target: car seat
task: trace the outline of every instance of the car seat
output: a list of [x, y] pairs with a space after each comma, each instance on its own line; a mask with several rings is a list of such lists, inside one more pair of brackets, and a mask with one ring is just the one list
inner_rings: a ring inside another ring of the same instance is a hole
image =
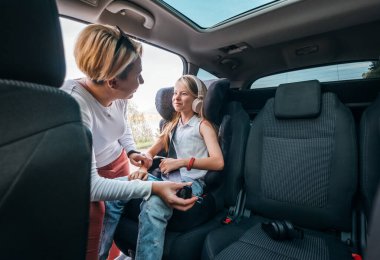
[[[246, 139], [249, 128], [249, 117], [238, 102], [232, 102], [228, 100], [229, 86], [229, 80], [222, 79], [214, 82], [210, 85], [204, 103], [205, 113], [207, 118], [219, 127], [219, 140], [225, 159], [225, 166], [223, 172], [210, 172], [206, 174], [205, 181], [207, 186], [206, 195], [201, 204], [197, 204], [187, 212], [183, 212], [175, 210], [167, 228], [163, 259], [199, 259], [200, 257], [205, 235], [211, 230], [221, 225], [220, 221], [213, 218], [217, 213], [222, 211], [225, 206], [231, 206], [235, 205], [241, 186], [241, 179], [244, 155]], [[130, 248], [134, 249], [137, 238], [137, 219], [139, 211], [139, 203], [127, 207], [119, 223], [115, 236], [116, 243], [123, 252], [127, 252]], [[157, 110], [165, 120], [170, 120], [174, 110], [171, 104], [171, 98], [173, 94], [173, 87], [162, 89], [158, 91], [156, 101]]]
[[[202, 255], [204, 259], [347, 259], [351, 259], [350, 247], [346, 244], [352, 240], [346, 238], [346, 234], [351, 232], [352, 220], [352, 199], [356, 190], [357, 176], [357, 157], [355, 127], [352, 115], [348, 108], [343, 105], [333, 93], [322, 93], [318, 80], [279, 85], [274, 98], [269, 99], [252, 124], [247, 144], [244, 177], [244, 185], [246, 192], [246, 209], [251, 211], [251, 217], [241, 219], [240, 223], [234, 223], [212, 231], [206, 238]], [[291, 229], [285, 227], [284, 220], [303, 231], [303, 238], [276, 240], [269, 236], [263, 226], [274, 222], [282, 224], [280, 228], [284, 232]]]
[[91, 139], [81, 122], [79, 106], [73, 98], [59, 89], [64, 79], [65, 67], [63, 45], [58, 14], [55, 1], [46, 0], [34, 1], [0, 1], [2, 33], [0, 60], [0, 216], [0, 259], [84, 259], [86, 249], [90, 186]]

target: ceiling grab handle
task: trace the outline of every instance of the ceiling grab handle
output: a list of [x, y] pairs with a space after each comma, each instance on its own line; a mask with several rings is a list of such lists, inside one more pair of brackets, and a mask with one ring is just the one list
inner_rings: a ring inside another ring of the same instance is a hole
[[143, 26], [148, 29], [152, 29], [155, 23], [154, 18], [149, 12], [142, 8], [134, 4], [128, 2], [120, 1], [114, 1], [108, 5], [106, 9], [109, 11], [113, 13], [117, 13], [125, 10], [129, 10], [143, 17], [144, 18], [144, 22]]

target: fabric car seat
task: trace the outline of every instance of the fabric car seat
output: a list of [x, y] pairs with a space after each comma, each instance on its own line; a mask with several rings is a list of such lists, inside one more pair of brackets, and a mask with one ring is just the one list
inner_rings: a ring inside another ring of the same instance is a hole
[[[357, 156], [354, 118], [349, 109], [343, 105], [333, 93], [322, 93], [318, 80], [279, 85], [275, 97], [268, 100], [253, 122], [248, 139], [245, 163], [244, 179], [246, 194], [246, 208], [252, 212], [251, 218], [244, 218], [238, 223], [234, 223], [210, 232], [205, 241], [202, 259], [352, 259], [349, 246], [341, 241], [342, 232], [351, 232], [352, 199], [356, 189], [357, 171]], [[280, 241], [272, 240], [260, 225], [273, 220], [289, 221], [304, 231], [304, 238]]]
[[81, 121], [79, 106], [74, 99], [59, 89], [64, 79], [65, 67], [61, 30], [55, 1], [46, 0], [34, 1], [13, 0], [0, 2], [0, 17], [2, 38], [0, 45], [0, 128], [0, 259], [84, 259], [86, 249], [90, 184], [91, 140]]
[[[201, 252], [204, 238], [209, 231], [219, 226], [221, 221], [217, 221], [213, 218], [217, 212], [221, 212], [225, 205], [234, 205], [241, 186], [243, 163], [244, 149], [249, 129], [249, 117], [238, 102], [232, 102], [228, 101], [229, 81], [224, 79], [213, 82], [208, 89], [204, 102], [205, 113], [207, 118], [216, 125], [219, 126], [219, 140], [225, 159], [225, 166], [223, 172], [208, 172], [205, 178], [206, 186], [207, 184], [206, 196], [201, 204], [196, 203], [194, 207], [187, 212], [183, 212], [175, 210], [167, 228], [163, 259], [199, 259]], [[137, 227], [137, 221], [139, 210], [139, 202], [135, 202], [128, 205], [120, 221], [115, 236], [116, 243], [121, 250], [126, 253], [130, 248], [135, 248], [138, 230]], [[173, 87], [159, 90], [156, 97], [156, 106], [158, 111], [164, 120], [170, 120], [174, 110], [171, 104], [173, 92]], [[224, 184], [228, 184], [226, 189]]]
[[360, 216], [360, 241], [362, 250], [366, 249], [367, 231], [367, 226], [371, 220], [370, 218], [380, 179], [380, 163], [379, 159], [380, 141], [380, 95], [378, 95], [374, 102], [365, 110], [362, 116], [360, 124], [360, 174], [359, 183], [362, 206]]
[[380, 189], [378, 189], [376, 193], [375, 199], [373, 201], [374, 203], [370, 207], [374, 210], [373, 211], [370, 216], [371, 221], [370, 222], [368, 234], [368, 245], [366, 245], [366, 247], [364, 251], [364, 259], [367, 260], [376, 260], [380, 259], [380, 250], [379, 246], [380, 234]]

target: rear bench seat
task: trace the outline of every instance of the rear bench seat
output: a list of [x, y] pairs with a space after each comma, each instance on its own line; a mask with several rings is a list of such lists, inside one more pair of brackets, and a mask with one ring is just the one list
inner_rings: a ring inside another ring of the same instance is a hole
[[[246, 195], [246, 208], [252, 211], [253, 216], [213, 231], [206, 237], [202, 259], [351, 259], [351, 247], [342, 241], [341, 234], [350, 233], [352, 220], [352, 202], [357, 185], [357, 154], [355, 124], [350, 110], [341, 103], [333, 92], [322, 94], [318, 80], [280, 85], [274, 98], [269, 99], [264, 107], [255, 119], [251, 128], [247, 144], [244, 175]], [[272, 220], [287, 220], [302, 228], [304, 232], [304, 238], [280, 241], [272, 240], [262, 229], [260, 224]]]

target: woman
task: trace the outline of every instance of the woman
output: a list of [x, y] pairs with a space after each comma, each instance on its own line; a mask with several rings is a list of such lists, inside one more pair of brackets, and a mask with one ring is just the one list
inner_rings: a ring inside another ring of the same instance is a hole
[[153, 194], [159, 195], [169, 206], [183, 210], [187, 210], [195, 203], [196, 198], [183, 200], [175, 196], [175, 191], [184, 186], [183, 184], [169, 183], [155, 183], [136, 180], [132, 181], [123, 181], [107, 179], [129, 175], [128, 159], [135, 165], [139, 166], [144, 165], [149, 166], [152, 160], [136, 151], [134, 142], [126, 119], [127, 99], [132, 98], [139, 85], [143, 83], [141, 58], [142, 45], [128, 38], [119, 28], [103, 25], [94, 24], [86, 27], [80, 34], [75, 45], [74, 54], [78, 67], [87, 76], [83, 79], [65, 81], [62, 89], [72, 95], [80, 105], [83, 123], [92, 132], [93, 146], [93, 153], [91, 179], [91, 193], [90, 220], [86, 259], [90, 260], [98, 258], [99, 241], [104, 212], [104, 204], [100, 201], [113, 200], [128, 200], [134, 198], [143, 198], [147, 199]]
[[[177, 158], [167, 158], [162, 160], [160, 164], [161, 177], [147, 175], [147, 168], [145, 164], [137, 171], [130, 175], [128, 179], [136, 179], [161, 180], [168, 180], [178, 182], [191, 182], [192, 192], [194, 196], [198, 197], [202, 195], [205, 184], [203, 179], [208, 170], [222, 170], [224, 166], [222, 151], [218, 143], [216, 131], [210, 122], [205, 119], [202, 112], [203, 108], [203, 98], [206, 94], [207, 90], [203, 83], [196, 77], [191, 75], [184, 75], [175, 84], [172, 102], [175, 112], [172, 121], [167, 124], [158, 140], [146, 153], [147, 157], [152, 158], [164, 149], [168, 151], [174, 148]], [[136, 253], [136, 259], [146, 260], [153, 259], [161, 259], [163, 251], [166, 225], [172, 214], [172, 208], [168, 207], [162, 199], [154, 195], [142, 202], [139, 220], [139, 230]], [[113, 234], [117, 224], [114, 220], [121, 214], [123, 202], [107, 202], [107, 211], [101, 244], [102, 252], [107, 252], [111, 244]], [[100, 254], [100, 259], [106, 259], [107, 254]]]

